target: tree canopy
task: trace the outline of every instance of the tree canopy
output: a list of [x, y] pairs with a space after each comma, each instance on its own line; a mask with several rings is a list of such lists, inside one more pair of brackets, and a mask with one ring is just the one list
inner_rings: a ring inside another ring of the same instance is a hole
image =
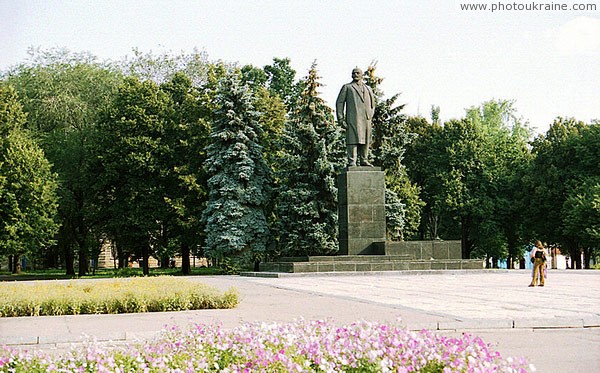
[[[315, 62], [305, 78], [297, 80], [289, 58], [275, 58], [264, 67], [209, 60], [206, 52], [149, 54], [135, 50], [132, 58], [101, 63], [91, 54], [54, 49], [32, 51], [28, 60], [0, 75], [0, 255], [41, 259], [45, 267], [63, 266], [68, 273], [86, 274], [91, 259], [96, 259], [102, 242], [114, 243], [122, 267], [131, 259], [140, 259], [148, 274], [148, 259], [155, 256], [164, 266], [175, 254], [184, 257], [183, 273], [189, 273], [189, 254], [194, 253], [221, 262], [234, 256], [253, 263], [283, 255], [328, 255], [337, 253], [337, 176], [345, 162], [344, 129], [334, 122], [331, 109], [320, 96], [321, 84]], [[585, 123], [573, 118], [557, 117], [546, 133], [534, 135], [511, 100], [489, 100], [466, 109], [464, 116], [441, 123], [441, 107], [432, 105], [430, 119], [404, 115], [399, 92], [385, 97], [374, 64], [366, 69], [365, 79], [376, 95], [372, 152], [375, 163], [385, 171], [387, 236], [392, 240], [427, 239], [461, 239], [464, 258], [506, 259], [509, 266], [522, 256], [528, 244], [538, 239], [569, 254], [577, 267], [590, 267], [600, 245], [600, 122]]]
[[41, 149], [23, 128], [26, 120], [14, 88], [0, 83], [0, 253], [13, 257], [12, 271], [19, 272], [19, 257], [26, 254], [38, 255], [36, 249], [47, 247], [51, 244], [58, 227], [55, 219], [58, 203], [56, 193], [57, 184], [56, 175], [51, 171], [50, 164]]

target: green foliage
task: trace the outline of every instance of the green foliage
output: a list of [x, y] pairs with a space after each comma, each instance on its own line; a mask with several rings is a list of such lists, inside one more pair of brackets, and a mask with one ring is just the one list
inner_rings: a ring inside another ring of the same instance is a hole
[[[533, 142], [533, 150], [535, 157], [528, 171], [525, 182], [530, 192], [528, 198], [528, 223], [540, 237], [547, 241], [557, 243], [575, 259], [577, 268], [583, 266], [589, 269], [589, 259], [598, 249], [598, 241], [594, 239], [598, 223], [598, 216], [596, 211], [597, 185], [600, 175], [598, 165], [600, 161], [600, 126], [597, 122], [587, 125], [572, 118], [562, 118], [558, 117], [554, 122], [545, 135], [538, 136]], [[580, 252], [583, 248], [586, 263], [579, 262]]]
[[443, 184], [441, 176], [445, 165], [446, 159], [443, 153], [445, 147], [442, 141], [441, 134], [443, 127], [437, 123], [430, 123], [422, 117], [409, 117], [406, 122], [407, 131], [415, 135], [415, 139], [407, 145], [405, 161], [409, 178], [419, 187], [419, 194], [423, 201], [422, 216], [420, 220], [418, 239], [435, 239], [441, 237], [451, 238], [444, 224], [447, 220], [445, 217], [447, 210], [442, 196]]
[[179, 278], [169, 277], [146, 277], [97, 282], [93, 280], [72, 281], [67, 283], [55, 283], [49, 282], [32, 284], [16, 283], [0, 283], [0, 317], [94, 314], [104, 314], [175, 311], [201, 309], [213, 309], [234, 308], [238, 302], [238, 293], [233, 288], [223, 293], [203, 284]]
[[250, 65], [245, 65], [240, 69], [241, 77], [241, 82], [249, 86], [254, 90], [266, 87], [267, 81], [267, 76], [264, 70]]
[[600, 248], [600, 177], [590, 178], [570, 190], [562, 209], [563, 215], [563, 230], [565, 234], [572, 236], [578, 236], [582, 245], [589, 247]]
[[[201, 217], [202, 212], [205, 207], [208, 194], [206, 182], [206, 175], [202, 166], [206, 159], [206, 147], [208, 146], [210, 129], [209, 116], [205, 109], [202, 89], [193, 87], [190, 78], [182, 72], [175, 74], [171, 80], [161, 86], [161, 90], [167, 93], [171, 98], [173, 108], [165, 136], [162, 140], [168, 144], [169, 150], [161, 166], [164, 170], [164, 181], [166, 185], [164, 199], [166, 206], [165, 222], [163, 230], [163, 240], [160, 244], [164, 249], [177, 243], [179, 247], [177, 251], [185, 258], [189, 257], [190, 250], [202, 246], [204, 226]], [[182, 270], [185, 274], [190, 272], [189, 261], [184, 261], [182, 265]], [[174, 255], [162, 255], [167, 258]]]
[[419, 225], [423, 203], [419, 195], [419, 189], [409, 178], [403, 163], [405, 149], [415, 136], [408, 132], [406, 126], [406, 116], [401, 112], [405, 105], [395, 105], [400, 93], [384, 100], [383, 92], [378, 88], [383, 79], [375, 75], [375, 65], [371, 64], [365, 72], [366, 82], [373, 90], [377, 99], [373, 121], [373, 142], [372, 146], [375, 163], [383, 168], [385, 173], [386, 197], [386, 225], [388, 238], [394, 240], [401, 240], [405, 237], [410, 237], [415, 233]]
[[[96, 157], [100, 161], [96, 166], [100, 177], [96, 185], [99, 189], [98, 194], [98, 219], [103, 222], [103, 227], [111, 239], [118, 244], [132, 248], [147, 262], [150, 246], [156, 246], [155, 240], [160, 240], [165, 220], [170, 217], [166, 202], [169, 173], [164, 164], [172, 152], [168, 131], [173, 124], [173, 106], [170, 96], [150, 81], [142, 82], [134, 78], [127, 78], [120, 87], [112, 106], [99, 126]], [[143, 266], [147, 274], [147, 265]]]
[[422, 118], [412, 118], [407, 122], [410, 129], [418, 138], [407, 148], [409, 174], [422, 189], [423, 200], [427, 203], [421, 228], [421, 237], [440, 238], [462, 238], [464, 257], [477, 256], [492, 256], [496, 258], [505, 258], [509, 255], [518, 256], [518, 247], [527, 241], [523, 235], [522, 204], [520, 199], [523, 194], [522, 176], [530, 157], [527, 142], [529, 131], [516, 116], [512, 101], [490, 101], [468, 110], [465, 119], [449, 121], [442, 126], [431, 124]]
[[259, 139], [259, 142], [263, 149], [263, 153], [268, 165], [275, 171], [277, 167], [277, 159], [279, 156], [279, 140], [283, 134], [286, 118], [286, 110], [284, 104], [278, 96], [274, 96], [267, 90], [263, 88], [258, 88], [254, 94], [255, 98], [254, 107], [256, 111], [260, 113], [258, 120], [263, 130]]
[[[102, 240], [112, 240], [118, 249], [121, 266], [129, 255], [148, 257], [201, 252], [206, 239], [208, 253], [217, 259], [242, 255], [241, 266], [260, 259], [267, 243], [267, 225], [278, 228], [268, 245], [282, 244], [271, 255], [333, 254], [337, 249], [337, 202], [336, 175], [343, 165], [344, 141], [339, 129], [332, 125], [331, 111], [319, 97], [319, 83], [314, 65], [307, 78], [297, 82], [289, 59], [274, 58], [272, 64], [259, 68], [244, 66], [238, 74], [249, 87], [223, 80], [237, 65], [223, 62], [210, 63], [204, 51], [185, 54], [134, 52], [133, 58], [111, 63], [99, 63], [93, 55], [58, 49], [31, 49], [29, 60], [3, 73], [0, 106], [0, 203], [2, 252], [44, 258], [46, 266], [57, 266], [63, 260], [70, 275], [76, 274], [72, 264], [78, 255], [81, 277]], [[523, 246], [534, 238], [557, 244], [575, 259], [583, 251], [586, 265], [598, 252], [599, 235], [598, 204], [600, 131], [598, 121], [588, 125], [571, 118], [557, 118], [547, 132], [527, 144], [532, 131], [518, 119], [513, 101], [493, 100], [468, 109], [464, 118], [440, 124], [440, 107], [431, 107], [431, 123], [423, 118], [404, 116], [397, 94], [385, 99], [374, 66], [368, 68], [365, 77], [377, 96], [374, 124], [373, 156], [385, 171], [388, 239], [463, 239], [463, 256], [521, 257]], [[279, 195], [271, 199], [271, 173], [275, 174]], [[37, 192], [44, 201], [23, 196]], [[53, 211], [58, 211], [59, 233]], [[44, 208], [46, 213], [24, 212]]]
[[523, 244], [524, 239], [519, 237], [519, 225], [523, 223], [519, 213], [520, 204], [515, 200], [521, 187], [517, 164], [522, 164], [527, 161], [529, 154], [526, 143], [529, 132], [516, 116], [512, 101], [493, 100], [467, 110], [466, 119], [447, 123], [443, 131], [446, 135], [446, 156], [448, 160], [449, 172], [445, 178], [445, 197], [451, 211], [460, 217], [461, 236], [463, 243], [463, 256], [467, 258], [473, 256], [490, 256], [496, 258], [506, 258], [508, 254], [508, 244], [514, 245]]
[[50, 165], [43, 152], [22, 127], [25, 122], [25, 116], [13, 88], [4, 84], [0, 84], [0, 152], [0, 254], [21, 255], [38, 251], [43, 247], [51, 244], [58, 227], [55, 217], [57, 211], [56, 176], [50, 169]]
[[334, 123], [332, 112], [319, 96], [318, 90], [321, 85], [314, 63], [304, 81], [305, 87], [296, 110], [287, 121], [281, 146], [282, 152], [281, 166], [279, 175], [280, 187], [277, 209], [279, 219], [280, 249], [285, 256], [312, 255], [325, 255], [334, 253], [338, 250], [337, 237], [338, 229], [336, 176], [344, 163], [344, 142], [341, 131]]
[[264, 67], [264, 69], [267, 79], [268, 89], [272, 96], [277, 95], [283, 102], [288, 111], [293, 111], [303, 89], [302, 83], [296, 83], [295, 80], [296, 72], [290, 65], [291, 62], [289, 58], [273, 58], [273, 63]]
[[206, 238], [205, 255], [210, 258], [220, 259], [229, 256], [243, 256], [253, 261], [257, 260], [264, 254], [269, 233], [264, 210], [270, 198], [270, 171], [266, 165], [259, 141], [263, 130], [259, 122], [259, 115], [254, 108], [254, 99], [248, 87], [240, 84], [239, 77], [232, 74], [221, 81], [210, 135], [212, 142], [207, 148], [208, 154], [205, 166], [208, 177], [209, 196], [207, 205], [202, 217], [206, 223]]
[[17, 98], [17, 94], [11, 85], [1, 84], [0, 87], [0, 134], [3, 138], [8, 136], [14, 131], [23, 130], [26, 122], [26, 115], [23, 111], [22, 107]]
[[157, 54], [151, 52], [143, 52], [136, 48], [133, 48], [133, 56], [125, 58], [113, 64], [125, 75], [135, 77], [141, 80], [150, 80], [159, 85], [171, 81], [176, 73], [181, 73], [187, 76], [191, 80], [193, 85], [197, 87], [209, 84], [211, 80], [211, 76], [214, 72], [214, 64], [209, 62], [207, 53], [203, 51], [199, 51], [195, 49], [190, 53], [183, 53], [175, 54], [169, 51], [162, 51]]
[[89, 235], [93, 228], [93, 220], [90, 216], [91, 203], [94, 197], [89, 186], [95, 182], [96, 175], [92, 175], [87, 169], [91, 158], [90, 149], [93, 141], [91, 135], [99, 120], [100, 113], [109, 105], [121, 78], [119, 74], [106, 65], [96, 62], [92, 55], [72, 53], [66, 50], [51, 49], [47, 51], [32, 51], [31, 58], [33, 63], [20, 64], [8, 74], [8, 81], [15, 85], [23, 102], [24, 109], [28, 114], [27, 126], [40, 142], [59, 179], [59, 219], [61, 223], [61, 229], [58, 236], [58, 244], [62, 248], [61, 253], [66, 260], [67, 273], [74, 274], [73, 264], [74, 252], [78, 252], [80, 264], [79, 275], [83, 275], [87, 270], [87, 260], [95, 244]]

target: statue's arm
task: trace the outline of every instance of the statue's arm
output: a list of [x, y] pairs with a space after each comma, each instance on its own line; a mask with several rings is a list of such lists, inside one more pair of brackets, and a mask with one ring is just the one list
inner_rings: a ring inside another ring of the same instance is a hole
[[369, 93], [371, 104], [371, 116], [374, 115], [375, 107], [375, 101], [374, 94], [371, 88], [369, 86]]
[[347, 92], [347, 88], [345, 84], [341, 89], [336, 101], [336, 113], [338, 121], [338, 122], [342, 122], [345, 118], [344, 113], [344, 109], [346, 98]]

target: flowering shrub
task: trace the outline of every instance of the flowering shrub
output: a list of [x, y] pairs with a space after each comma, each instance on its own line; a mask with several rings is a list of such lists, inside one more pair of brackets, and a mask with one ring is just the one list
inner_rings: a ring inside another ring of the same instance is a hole
[[23, 283], [0, 283], [0, 317], [55, 315], [104, 314], [169, 311], [200, 309], [210, 309], [233, 308], [238, 304], [238, 295], [234, 288], [222, 293], [216, 289], [187, 279], [165, 276], [157, 277], [142, 277], [107, 280], [86, 280], [63, 282]]
[[63, 356], [54, 357], [40, 353], [29, 353], [5, 348], [0, 353], [0, 372], [356, 372], [524, 372], [536, 370], [523, 359], [503, 359], [499, 353], [492, 351], [480, 338], [467, 335], [457, 338], [444, 337], [427, 331], [413, 332], [394, 324], [390, 325], [363, 321], [346, 326], [335, 326], [331, 321], [298, 321], [290, 324], [269, 324], [261, 323], [245, 324], [232, 330], [225, 330], [219, 326], [198, 324], [188, 330], [181, 330], [175, 327], [165, 330], [155, 339], [142, 344], [104, 348], [95, 343], [90, 343]]

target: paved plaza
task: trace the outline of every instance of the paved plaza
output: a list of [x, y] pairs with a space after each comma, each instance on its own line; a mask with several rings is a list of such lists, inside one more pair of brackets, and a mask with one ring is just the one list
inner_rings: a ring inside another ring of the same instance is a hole
[[0, 343], [30, 349], [61, 350], [92, 336], [102, 342], [111, 341], [119, 343], [153, 337], [165, 325], [187, 326], [191, 323], [220, 323], [229, 328], [244, 322], [286, 322], [298, 319], [329, 319], [340, 324], [363, 320], [401, 323], [411, 330], [428, 329], [447, 335], [473, 334], [481, 337], [504, 356], [524, 356], [537, 367], [537, 372], [600, 372], [600, 271], [551, 270], [545, 287], [528, 288], [531, 272], [527, 270], [491, 270], [487, 271], [388, 272], [353, 274], [285, 275], [278, 278], [227, 276], [189, 277], [194, 281], [202, 282], [224, 290], [234, 287], [240, 292], [240, 304], [233, 310], [205, 310], [161, 313], [4, 318], [0, 319]]

